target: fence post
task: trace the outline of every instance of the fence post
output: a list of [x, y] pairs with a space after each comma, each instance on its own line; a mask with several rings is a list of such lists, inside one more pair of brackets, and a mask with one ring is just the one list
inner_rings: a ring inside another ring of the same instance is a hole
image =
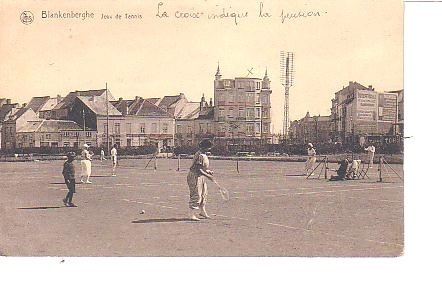
[[239, 173], [239, 161], [237, 158], [236, 164], [236, 168], [238, 175]]
[[180, 171], [180, 154], [178, 154], [178, 162], [177, 171]]

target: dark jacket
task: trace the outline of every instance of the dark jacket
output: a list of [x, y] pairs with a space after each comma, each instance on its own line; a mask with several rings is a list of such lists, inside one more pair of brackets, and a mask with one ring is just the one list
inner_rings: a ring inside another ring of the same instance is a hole
[[64, 161], [63, 169], [62, 173], [65, 179], [75, 179], [75, 170], [73, 162], [66, 161], [65, 163]]

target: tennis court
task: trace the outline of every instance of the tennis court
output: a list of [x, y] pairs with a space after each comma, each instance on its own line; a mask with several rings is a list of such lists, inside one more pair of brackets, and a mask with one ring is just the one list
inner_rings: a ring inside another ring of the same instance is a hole
[[[63, 206], [62, 199], [67, 191], [61, 174], [62, 161], [14, 163], [1, 163], [3, 183], [0, 193], [0, 217], [2, 230], [4, 234], [0, 246], [1, 255], [14, 256], [322, 256], [356, 257], [375, 256], [400, 256], [403, 250], [404, 233], [403, 199], [403, 181], [394, 174], [384, 174], [384, 182], [379, 182], [377, 166], [368, 170], [367, 179], [331, 182], [321, 178], [307, 179], [299, 174], [303, 171], [304, 162], [239, 161], [239, 174], [236, 161], [222, 160], [211, 160], [211, 166], [219, 183], [230, 191], [230, 201], [222, 200], [214, 184], [209, 184], [209, 196], [207, 210], [213, 219], [193, 222], [188, 219], [188, 192], [186, 176], [190, 160], [181, 159], [179, 172], [177, 159], [158, 159], [156, 171], [152, 162], [146, 169], [147, 160], [123, 160], [119, 162], [117, 177], [111, 177], [110, 162], [93, 161], [91, 184], [79, 184], [73, 201], [78, 207], [69, 209]], [[391, 165], [395, 170], [402, 173], [402, 165]], [[77, 181], [81, 168], [76, 162]], [[330, 172], [337, 168], [337, 164], [330, 164]]]

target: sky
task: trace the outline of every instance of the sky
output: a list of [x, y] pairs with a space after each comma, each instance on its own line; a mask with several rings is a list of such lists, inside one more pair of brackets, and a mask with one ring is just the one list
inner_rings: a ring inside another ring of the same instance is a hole
[[[131, 98], [135, 96], [154, 97], [184, 93], [189, 100], [198, 101], [204, 92], [206, 98], [213, 97], [213, 82], [218, 62], [223, 78], [251, 76], [262, 78], [267, 68], [271, 84], [272, 121], [275, 133], [282, 130], [284, 97], [284, 87], [280, 84], [279, 51], [294, 52], [294, 84], [290, 89], [290, 120], [299, 119], [308, 111], [313, 115], [329, 115], [333, 94], [351, 81], [356, 81], [366, 86], [371, 85], [378, 91], [403, 89], [403, 7], [401, 1], [353, 1], [213, 1], [209, 0], [157, 1], [23, 1], [0, 1], [0, 98], [10, 98], [18, 102], [28, 102], [32, 96], [63, 96], [71, 91], [104, 88], [106, 83], [115, 97]], [[94, 18], [42, 19], [42, 11], [94, 13]], [[28, 26], [19, 21], [22, 11], [31, 11], [35, 17]], [[184, 18], [186, 11], [200, 18]], [[315, 16], [305, 17], [299, 16], [300, 12], [307, 16], [309, 11]], [[282, 19], [280, 14], [298, 16]], [[102, 19], [102, 14], [109, 15], [113, 19]], [[126, 13], [139, 17], [127, 19]], [[228, 17], [220, 17], [224, 10]], [[116, 14], [122, 15], [121, 19], [116, 18]]]

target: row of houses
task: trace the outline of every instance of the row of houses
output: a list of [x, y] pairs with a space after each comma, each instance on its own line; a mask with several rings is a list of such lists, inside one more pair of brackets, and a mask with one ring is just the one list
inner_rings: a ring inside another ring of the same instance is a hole
[[270, 130], [270, 93], [270, 81], [266, 72], [263, 79], [257, 78], [244, 78], [222, 79], [218, 65], [214, 81], [214, 98], [207, 100], [204, 94], [197, 102], [191, 101], [182, 93], [177, 95], [154, 98], [145, 98], [138, 96], [128, 99], [114, 97], [109, 89], [85, 90], [70, 91], [65, 97], [58, 95], [54, 97], [46, 96], [34, 97], [26, 104], [13, 103], [10, 99], [0, 99], [1, 148], [7, 150], [38, 147], [78, 147], [85, 143], [92, 146], [107, 148], [115, 144], [121, 147], [135, 147], [155, 145], [160, 149], [170, 149], [176, 146], [194, 146], [203, 138], [211, 138], [226, 142], [234, 138], [244, 144], [251, 144], [257, 141], [269, 141], [271, 137]]
[[291, 122], [289, 133], [291, 138], [298, 142], [330, 142], [353, 143], [362, 137], [373, 136], [399, 136], [403, 135], [404, 105], [404, 91], [402, 90], [383, 92], [378, 92], [370, 85], [366, 87], [356, 82], [350, 81], [349, 85], [336, 92], [335, 96], [332, 100], [331, 114], [326, 116], [317, 115], [311, 116], [308, 111], [303, 118]]

